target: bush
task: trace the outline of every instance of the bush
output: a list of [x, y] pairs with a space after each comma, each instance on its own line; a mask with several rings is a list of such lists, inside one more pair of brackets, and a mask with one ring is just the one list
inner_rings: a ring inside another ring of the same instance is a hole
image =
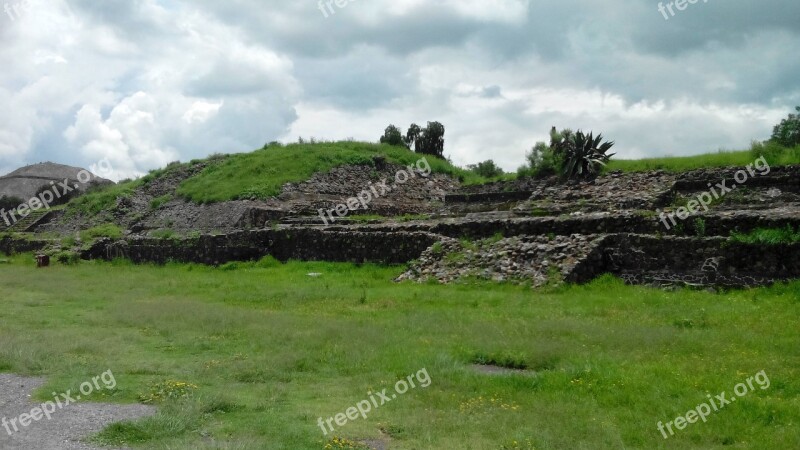
[[479, 163], [475, 165], [468, 165], [467, 169], [476, 174], [483, 177], [488, 178], [494, 178], [502, 176], [504, 173], [504, 171], [494, 163], [492, 159]]
[[607, 153], [615, 142], [603, 142], [601, 133], [595, 137], [591, 131], [588, 135], [579, 130], [573, 134], [570, 130], [565, 130], [558, 134], [553, 127], [551, 134], [551, 148], [556, 157], [562, 160], [562, 174], [570, 179], [596, 176], [614, 154]]
[[530, 152], [526, 154], [527, 164], [522, 166], [518, 171], [518, 176], [532, 176], [536, 177], [560, 174], [568, 178], [586, 178], [598, 175], [601, 170], [614, 154], [607, 153], [615, 142], [603, 142], [601, 133], [595, 137], [591, 131], [587, 136], [581, 131], [573, 132], [569, 128], [558, 132], [554, 126], [550, 131], [551, 141], [549, 146], [543, 142], [537, 142]]
[[558, 173], [563, 164], [551, 148], [544, 142], [537, 142], [535, 145], [526, 155], [527, 164], [522, 166], [518, 171], [518, 175], [521, 177], [525, 176], [542, 177], [554, 175]]
[[393, 125], [389, 125], [385, 130], [384, 135], [380, 139], [380, 143], [395, 146], [401, 146], [405, 145], [403, 137], [401, 131], [397, 127]]
[[[792, 147], [800, 145], [800, 114], [793, 114], [789, 114], [788, 118], [782, 120], [781, 123], [775, 126], [770, 140], [785, 147]], [[800, 105], [795, 109], [800, 113]]]
[[60, 263], [64, 265], [73, 265], [77, 264], [80, 260], [80, 256], [78, 253], [70, 251], [63, 251], [54, 255], [54, 259], [55, 259]]
[[0, 210], [10, 211], [15, 209], [23, 203], [23, 200], [17, 197], [9, 196], [5, 196], [0, 197]]

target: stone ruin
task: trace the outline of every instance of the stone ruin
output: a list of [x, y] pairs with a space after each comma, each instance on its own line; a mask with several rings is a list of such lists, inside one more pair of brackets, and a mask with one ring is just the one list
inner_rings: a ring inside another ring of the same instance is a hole
[[[705, 169], [676, 174], [660, 171], [637, 173], [612, 172], [590, 181], [566, 182], [556, 179], [526, 179], [464, 187], [456, 180], [440, 173], [418, 178], [385, 196], [371, 201], [368, 210], [359, 210], [326, 225], [319, 216], [319, 210], [334, 208], [381, 177], [391, 177], [401, 167], [386, 163], [382, 171], [370, 166], [343, 166], [299, 184], [287, 184], [280, 195], [264, 202], [255, 199], [200, 205], [174, 198], [152, 211], [151, 200], [174, 191], [179, 182], [203, 169], [195, 166], [154, 181], [99, 219], [68, 217], [55, 213], [29, 230], [67, 233], [91, 226], [90, 220], [114, 221], [130, 231], [120, 240], [103, 239], [82, 250], [83, 258], [127, 257], [136, 262], [184, 261], [211, 264], [257, 259], [269, 254], [281, 260], [291, 259], [409, 264], [399, 280], [451, 282], [478, 279], [524, 283], [536, 286], [562, 281], [582, 283], [609, 272], [630, 283], [658, 285], [746, 287], [799, 278], [800, 272], [800, 244], [761, 245], [732, 242], [731, 233], [746, 233], [759, 228], [800, 228], [800, 166], [775, 167], [738, 185], [734, 180], [738, 169]], [[670, 213], [723, 181], [737, 187], [714, 201], [709, 209], [670, 224], [660, 213]], [[47, 241], [6, 239], [0, 240], [0, 251], [34, 251], [54, 245]], [[152, 232], [168, 227], [183, 237], [159, 238]]]

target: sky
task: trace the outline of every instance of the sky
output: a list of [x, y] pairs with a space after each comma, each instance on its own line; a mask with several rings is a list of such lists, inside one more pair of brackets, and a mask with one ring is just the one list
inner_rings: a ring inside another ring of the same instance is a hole
[[515, 171], [534, 142], [547, 140], [551, 126], [601, 132], [616, 144], [617, 157], [676, 156], [748, 148], [750, 141], [768, 139], [773, 126], [800, 104], [800, 2], [793, 0], [680, 0], [659, 2], [650, 0], [261, 0], [7, 0], [0, 15], [0, 173], [25, 165], [49, 161], [91, 168], [106, 160], [114, 169], [112, 179], [134, 177], [177, 160], [185, 161], [214, 154], [251, 151], [271, 141], [294, 142], [299, 138], [377, 140], [390, 123], [404, 130], [412, 123], [440, 122], [446, 126], [445, 155], [461, 166], [491, 159], [507, 170]]

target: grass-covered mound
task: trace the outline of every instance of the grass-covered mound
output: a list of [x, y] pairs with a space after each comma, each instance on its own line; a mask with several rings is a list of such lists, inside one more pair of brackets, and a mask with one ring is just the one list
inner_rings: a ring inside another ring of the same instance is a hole
[[165, 168], [152, 171], [144, 177], [134, 180], [130, 180], [92, 192], [73, 201], [69, 206], [69, 212], [93, 215], [113, 207], [118, 198], [130, 197], [138, 189], [160, 178], [188, 168], [193, 165], [202, 164], [207, 165], [201, 172], [187, 179], [178, 186], [176, 194], [188, 200], [198, 203], [210, 203], [243, 199], [266, 199], [280, 194], [283, 185], [291, 182], [296, 183], [306, 181], [318, 172], [327, 172], [339, 166], [348, 165], [374, 164], [373, 157], [384, 156], [387, 162], [407, 166], [415, 163], [425, 156], [433, 172], [448, 174], [468, 184], [479, 184], [487, 180], [474, 173], [454, 166], [445, 160], [412, 152], [402, 147], [348, 141], [343, 142], [308, 143], [283, 145], [274, 144], [250, 153], [226, 155], [214, 155], [204, 160], [194, 160], [188, 163], [173, 163]]
[[[414, 153], [402, 147], [358, 142], [335, 142], [282, 145], [272, 145], [251, 153], [232, 155], [224, 159], [221, 163], [207, 167], [202, 173], [183, 182], [177, 192], [180, 196], [198, 203], [209, 203], [230, 200], [255, 198], [264, 199], [278, 195], [284, 183], [305, 181], [318, 172], [327, 172], [336, 167], [344, 165], [373, 164], [373, 157], [383, 155], [388, 162], [406, 166], [416, 163], [423, 155]], [[430, 156], [425, 156], [434, 173], [445, 173], [464, 180], [479, 177], [473, 173], [460, 169], [441, 159]]]

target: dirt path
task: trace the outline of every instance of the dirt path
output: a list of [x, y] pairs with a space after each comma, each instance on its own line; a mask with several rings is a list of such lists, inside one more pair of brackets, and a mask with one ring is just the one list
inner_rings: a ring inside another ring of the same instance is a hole
[[5, 422], [0, 424], [0, 450], [90, 450], [97, 449], [80, 442], [87, 437], [101, 430], [111, 423], [139, 418], [155, 412], [153, 408], [142, 405], [124, 405], [89, 403], [72, 404], [51, 414], [51, 420], [43, 417], [38, 421], [33, 421], [26, 427], [20, 426], [18, 418], [16, 424], [19, 431], [15, 432], [14, 427], [8, 422], [24, 413], [29, 415], [33, 409], [39, 407], [41, 403], [34, 402], [31, 397], [33, 391], [44, 384], [44, 380], [35, 378], [25, 378], [7, 374], [0, 374], [0, 420], [5, 418]]

